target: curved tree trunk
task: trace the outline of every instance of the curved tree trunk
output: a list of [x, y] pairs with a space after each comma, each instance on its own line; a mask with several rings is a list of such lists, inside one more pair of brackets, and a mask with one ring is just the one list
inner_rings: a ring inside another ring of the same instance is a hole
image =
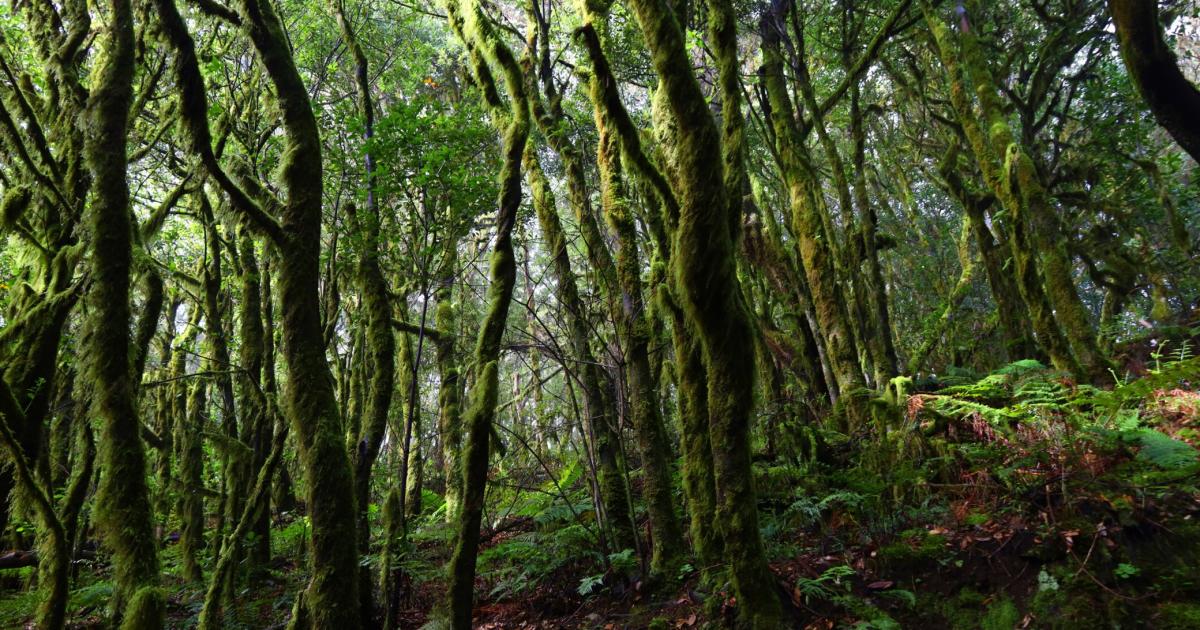
[[[674, 189], [680, 211], [671, 259], [684, 313], [700, 336], [707, 372], [709, 425], [717, 500], [717, 519], [725, 544], [725, 556], [737, 595], [740, 616], [750, 628], [774, 628], [781, 625], [781, 607], [762, 547], [751, 471], [749, 429], [753, 403], [754, 355], [753, 333], [740, 291], [735, 262], [736, 227], [741, 221], [741, 199], [727, 187], [733, 165], [741, 160], [739, 145], [722, 146], [721, 137], [692, 69], [680, 25], [671, 7], [663, 0], [633, 0], [632, 4], [660, 82], [658, 86], [678, 130], [674, 153], [678, 177]], [[730, 4], [716, 0], [709, 5], [719, 23], [714, 30], [736, 37]], [[719, 60], [723, 80], [736, 81], [736, 61], [724, 56]], [[727, 101], [723, 118], [727, 124], [741, 124], [739, 107]]]
[[135, 406], [137, 388], [131, 372], [132, 342], [128, 324], [131, 320], [130, 275], [132, 260], [132, 232], [129, 185], [126, 178], [128, 119], [133, 96], [134, 56], [133, 8], [128, 0], [110, 0], [106, 35], [106, 55], [90, 94], [87, 111], [86, 157], [93, 178], [88, 225], [91, 232], [91, 288], [87, 297], [91, 308], [85, 350], [93, 392], [93, 413], [101, 422], [100, 457], [101, 479], [96, 498], [96, 519], [113, 554], [115, 568], [112, 613], [124, 629], [161, 628], [165, 611], [165, 597], [159, 588], [159, 566], [147, 484], [145, 455], [140, 435], [141, 425]]
[[[497, 126], [504, 130], [496, 231], [492, 249], [486, 312], [480, 327], [474, 352], [474, 362], [477, 372], [463, 419], [466, 442], [462, 466], [464, 471], [461, 504], [454, 547], [451, 558], [447, 600], [450, 626], [455, 630], [468, 630], [472, 625], [473, 589], [490, 449], [489, 444], [498, 396], [500, 348], [516, 278], [516, 268], [512, 234], [521, 200], [521, 166], [530, 126], [529, 109], [522, 72], [511, 52], [499, 39], [476, 2], [448, 0], [446, 4], [451, 26], [471, 54], [476, 79], [481, 85]], [[502, 68], [511, 101], [508, 115], [503, 117], [496, 83], [487, 65], [489, 61]]]
[[1109, 0], [1108, 5], [1116, 32], [1122, 58], [1132, 80], [1158, 122], [1194, 160], [1200, 161], [1200, 91], [1180, 71], [1174, 55], [1164, 40], [1158, 13], [1158, 0]]

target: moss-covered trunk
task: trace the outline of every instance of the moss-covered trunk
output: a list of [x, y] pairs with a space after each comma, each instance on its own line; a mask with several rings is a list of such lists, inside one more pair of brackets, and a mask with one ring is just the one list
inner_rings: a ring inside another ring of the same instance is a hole
[[457, 324], [452, 292], [452, 279], [458, 256], [450, 254], [444, 264], [446, 279], [441, 282], [435, 294], [436, 301], [435, 326], [445, 334], [435, 339], [435, 357], [439, 378], [438, 405], [438, 427], [440, 435], [444, 472], [446, 515], [447, 522], [454, 522], [461, 497], [462, 469], [460, 456], [462, 441], [461, 408], [462, 388], [460, 377], [456, 344]]
[[[1022, 188], [1013, 179], [1018, 172], [1027, 176], [1031, 163], [1022, 146], [1017, 142], [997, 96], [995, 84], [972, 34], [963, 33], [961, 57], [953, 48], [949, 31], [926, 2], [923, 11], [950, 83], [950, 99], [985, 181], [1006, 212], [1005, 230], [1014, 268], [1017, 288], [1028, 310], [1028, 316], [1039, 343], [1055, 367], [1083, 376], [1084, 371], [1064, 334], [1045, 289], [1038, 257], [1039, 248], [1033, 220], [1029, 215], [1029, 205], [1022, 200]], [[971, 105], [967, 82], [973, 86], [987, 131], [983, 129]]]
[[67, 533], [52, 501], [37, 477], [30, 460], [11, 428], [12, 424], [23, 425], [26, 420], [20, 408], [20, 403], [6, 383], [0, 380], [0, 440], [14, 469], [15, 478], [23, 490], [23, 498], [32, 505], [32, 510], [40, 525], [36, 535], [38, 548], [38, 584], [41, 594], [36, 616], [37, 627], [55, 630], [65, 627], [66, 608], [68, 601], [68, 572], [71, 550]]
[[860, 103], [860, 91], [857, 81], [851, 88], [851, 120], [850, 128], [853, 145], [852, 163], [853, 169], [852, 191], [858, 217], [860, 232], [857, 236], [862, 243], [862, 262], [867, 272], [861, 276], [866, 294], [870, 327], [866, 342], [874, 358], [874, 380], [876, 388], [883, 389], [898, 373], [898, 360], [893, 337], [887, 290], [877, 245], [878, 229], [878, 218], [875, 206], [871, 202], [867, 194], [866, 183], [866, 145], [865, 116]]
[[[542, 218], [542, 211], [555, 211], [548, 185], [531, 185], [540, 224], [554, 262], [560, 297], [567, 312], [572, 348], [581, 364], [580, 379], [583, 391], [587, 424], [593, 439], [597, 462], [597, 486], [615, 549], [636, 549], [637, 545], [615, 417], [604, 390], [605, 376], [590, 347], [591, 329], [576, 287], [573, 298], [568, 292], [575, 285], [558, 216]], [[555, 93], [547, 93], [548, 107], [536, 90], [531, 96], [534, 116], [542, 133], [563, 163], [570, 207], [583, 236], [585, 250], [592, 268], [601, 281], [602, 289], [615, 287], [615, 265], [599, 230], [587, 185], [579, 149], [570, 141], [560, 100]], [[539, 190], [545, 200], [539, 205]], [[543, 67], [549, 62], [543, 57]], [[563, 280], [568, 274], [571, 282]]]
[[[463, 419], [466, 440], [463, 461], [462, 495], [454, 545], [450, 562], [446, 605], [450, 626], [456, 630], [468, 630], [472, 624], [473, 590], [490, 450], [489, 444], [498, 396], [500, 348], [516, 279], [516, 267], [512, 236], [522, 195], [521, 165], [530, 128], [530, 113], [522, 71], [512, 53], [499, 39], [476, 2], [448, 0], [446, 5], [451, 27], [471, 53], [475, 77], [484, 92], [496, 126], [503, 129], [503, 143], [495, 237], [492, 246], [485, 314], [479, 330], [473, 355], [477, 372]], [[511, 103], [507, 115], [502, 114], [497, 87], [487, 62], [495, 63], [502, 70]]]
[[177, 502], [176, 512], [179, 520], [180, 534], [179, 545], [182, 576], [189, 582], [199, 582], [202, 578], [198, 554], [204, 543], [202, 478], [203, 468], [203, 456], [201, 436], [206, 409], [205, 382], [201, 380], [192, 381], [189, 389], [186, 371], [187, 358], [199, 329], [201, 309], [193, 305], [187, 326], [174, 341], [171, 369], [174, 424], [170, 431], [173, 435], [174, 460], [177, 468], [175, 473]]
[[679, 308], [663, 289], [659, 301], [670, 311], [677, 387], [678, 422], [683, 456], [682, 482], [689, 513], [689, 532], [698, 567], [706, 580], [712, 580], [723, 561], [723, 541], [720, 530], [713, 526], [716, 521], [716, 490], [711, 455], [713, 451], [708, 428], [707, 379], [702, 347]]
[[827, 358], [847, 413], [848, 428], [854, 430], [866, 417], [866, 409], [861, 397], [865, 382], [857, 360], [847, 312], [836, 282], [834, 259], [823, 219], [821, 191], [802, 146], [802, 140], [796, 126], [792, 101], [785, 87], [778, 29], [783, 28], [777, 16], [766, 16], [762, 23], [763, 65], [760, 71], [770, 110], [770, 122], [775, 132], [781, 170], [788, 189], [792, 228], [798, 242], [801, 265], [805, 272], [814, 312], [825, 342]]
[[1108, 8], [1113, 20], [1121, 55], [1133, 83], [1147, 103], [1158, 122], [1194, 160], [1200, 161], [1200, 96], [1200, 90], [1181, 71], [1172, 49], [1165, 40], [1159, 16], [1159, 3], [1155, 0], [1108, 0]]
[[[368, 148], [363, 154], [366, 211], [358, 214], [353, 204], [347, 208], [347, 213], [358, 232], [362, 245], [358, 267], [358, 283], [367, 320], [366, 337], [367, 369], [370, 373], [366, 397], [366, 420], [358, 436], [355, 452], [355, 495], [358, 511], [358, 539], [360, 555], [367, 555], [370, 537], [367, 516], [372, 468], [378, 456], [387, 424], [395, 378], [395, 340], [391, 322], [390, 291], [380, 263], [379, 236], [381, 223], [375, 187], [375, 167], [373, 155]], [[344, 4], [339, 0], [332, 3], [342, 38], [354, 61], [354, 80], [363, 127], [363, 141], [369, 144], [374, 136], [375, 106], [369, 83], [369, 62], [346, 15]], [[373, 615], [373, 582], [370, 568], [364, 564], [361, 568], [360, 596], [364, 623], [368, 623]]]
[[[241, 301], [239, 305], [240, 335], [239, 357], [240, 363], [238, 405], [242, 417], [240, 440], [252, 449], [248, 471], [259, 471], [267, 460], [271, 446], [272, 425], [262, 384], [265, 348], [265, 334], [262, 317], [261, 278], [254, 241], [247, 228], [239, 228], [238, 244], [240, 267]], [[269, 494], [263, 506], [255, 506], [256, 519], [248, 531], [254, 534], [248, 557], [252, 570], [264, 567], [270, 559], [270, 523]], [[242, 482], [237, 490], [244, 498], [252, 496], [253, 479], [250, 474], [242, 473]]]
[[[525, 160], [533, 204], [547, 249], [552, 260], [558, 298], [566, 318], [571, 347], [577, 363], [577, 377], [582, 393], [584, 408], [584, 423], [593, 439], [597, 462], [597, 483], [611, 538], [616, 550], [637, 548], [626, 485], [620, 464], [617, 440], [602, 387], [602, 372], [590, 345], [590, 332], [585, 304], [581, 298], [566, 246], [566, 236], [559, 218], [550, 183], [542, 171], [534, 148], [528, 147]], [[584, 190], [568, 192], [572, 205], [586, 206], [576, 210], [576, 215], [591, 214], [590, 202]], [[573, 168], [568, 161], [568, 186], [583, 186], [582, 173], [572, 173]], [[574, 158], [572, 147], [563, 146], [558, 140], [559, 149]], [[544, 121], [543, 134], [551, 129], [550, 121]]]
[[[732, 165], [740, 162], [739, 146], [722, 146], [721, 137], [693, 71], [685, 48], [683, 32], [671, 6], [663, 0], [635, 0], [631, 3], [652, 58], [660, 90], [676, 127], [677, 139], [673, 152], [677, 176], [673, 190], [679, 205], [679, 221], [673, 237], [672, 265], [683, 311], [700, 338], [707, 372], [709, 426], [717, 501], [717, 519], [725, 544], [725, 555], [738, 599], [739, 615], [749, 627], [778, 627], [781, 623], [781, 609], [767, 565], [758, 528], [757, 506], [751, 473], [749, 426], [753, 406], [754, 352], [753, 333], [740, 292], [735, 259], [736, 227], [742, 219], [740, 197], [726, 185]], [[721, 14], [719, 29], [737, 38], [730, 4], [716, 0], [708, 8]], [[720, 58], [721, 74], [736, 82], [736, 60]], [[727, 124], [741, 115], [737, 104], [727, 101], [722, 115]]]
[[275, 239], [280, 252], [277, 277], [282, 307], [283, 350], [288, 368], [287, 406], [307, 480], [307, 503], [312, 524], [312, 579], [305, 593], [306, 616], [312, 628], [339, 630], [360, 624], [358, 544], [353, 469], [346, 449], [324, 343], [318, 286], [320, 260], [323, 180], [321, 142], [309, 95], [294, 62], [282, 24], [272, 5], [255, 0], [241, 1], [243, 24], [273, 85], [278, 101], [289, 148], [280, 170], [287, 198], [281, 209], [281, 233]]
[[102, 424], [100, 456], [101, 480], [97, 491], [95, 515], [106, 544], [113, 553], [114, 585], [110, 614], [126, 629], [162, 627], [166, 601], [159, 587], [159, 567], [148, 488], [145, 455], [140, 436], [141, 425], [135, 406], [136, 387], [130, 366], [132, 356], [130, 288], [132, 256], [132, 232], [129, 185], [126, 178], [128, 119], [133, 94], [134, 38], [132, 5], [128, 0], [110, 0], [108, 26], [102, 38], [106, 51], [89, 96], [86, 118], [86, 155], [93, 182], [87, 223], [91, 234], [91, 287], [88, 293], [90, 312], [85, 351], [93, 393], [92, 413]]
[[[597, 159], [601, 182], [601, 199], [604, 216], [615, 237], [614, 260], [617, 284], [609, 289], [619, 294], [619, 299], [608, 299], [615, 306], [613, 314], [623, 354], [629, 410], [644, 474], [643, 497], [646, 503], [651, 532], [650, 568], [653, 574], [670, 576], [683, 560], [684, 546], [681, 527], [673, 505], [670, 462], [673, 458], [663, 422], [649, 357], [650, 329], [644, 302], [638, 246], [638, 236], [622, 171], [620, 137], [605, 108], [604, 81], [609, 80], [610, 73], [605, 68], [592, 73], [591, 94], [599, 137]], [[597, 42], [590, 45], [593, 65], [606, 64]]]
[[[225, 320], [226, 295], [224, 288], [223, 240], [218, 233], [219, 227], [207, 195], [202, 192], [197, 195], [200, 215], [205, 231], [205, 262], [202, 273], [205, 331], [204, 340], [207, 369], [212, 373], [219, 402], [216, 408], [221, 419], [220, 433], [232, 443], [238, 438], [238, 418], [236, 397], [231, 372], [232, 363]], [[222, 546], [227, 541], [235, 547], [228, 552], [237, 560], [241, 554], [241, 541], [229, 539], [225, 536], [225, 527], [240, 514], [243, 499], [242, 486], [247, 484], [248, 462], [240, 448], [222, 448], [221, 453], [221, 507], [217, 514], [216, 539]], [[232, 593], [234, 587], [232, 583], [226, 585], [225, 592]], [[230, 573], [229, 580], [236, 576]]]

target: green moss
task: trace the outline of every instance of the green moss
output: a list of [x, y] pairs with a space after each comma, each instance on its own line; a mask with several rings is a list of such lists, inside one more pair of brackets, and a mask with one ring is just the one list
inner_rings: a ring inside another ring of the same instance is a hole
[[120, 630], [153, 630], [162, 627], [166, 611], [166, 596], [163, 590], [157, 587], [144, 587], [137, 590], [126, 606], [124, 617], [120, 626]]
[[1002, 597], [988, 606], [985, 613], [979, 621], [979, 627], [983, 630], [1011, 630], [1019, 625], [1022, 615], [1010, 598]]
[[931, 534], [919, 530], [901, 533], [901, 539], [880, 547], [876, 552], [875, 558], [884, 567], [891, 571], [916, 573], [946, 558], [950, 553], [946, 547], [946, 540], [944, 536]]
[[[596, 68], [590, 82], [595, 121], [599, 134], [597, 160], [601, 181], [601, 203], [605, 219], [616, 236], [615, 258], [617, 285], [609, 290], [619, 291], [619, 299], [609, 299], [617, 325], [618, 336], [625, 355], [630, 414], [644, 471], [644, 495], [650, 517], [651, 535], [651, 572], [658, 576], [674, 576], [679, 565], [683, 563], [685, 546], [678, 517], [675, 513], [669, 461], [671, 448], [663, 422], [649, 358], [650, 333], [645, 310], [637, 232], [622, 172], [622, 155], [612, 111], [605, 104], [605, 86], [615, 86], [606, 69]], [[593, 41], [591, 53], [594, 66], [604, 62], [598, 41]]]
[[1183, 630], [1200, 628], [1200, 604], [1189, 602], [1170, 602], [1159, 606], [1156, 612], [1155, 627], [1161, 630]]
[[[450, 625], [457, 630], [471, 628], [474, 579], [487, 476], [490, 438], [498, 394], [498, 359], [516, 277], [512, 233], [522, 199], [521, 168], [530, 126], [530, 107], [521, 70], [511, 52], [494, 31], [477, 2], [448, 0], [445, 5], [453, 29], [472, 54], [476, 80], [482, 85], [497, 128], [503, 131], [503, 160], [499, 174], [500, 187], [496, 231], [490, 264], [487, 309], [480, 326], [474, 351], [474, 363], [480, 370], [470, 395], [470, 403], [463, 417], [463, 424], [467, 433], [456, 540], [452, 553], [446, 603]], [[502, 68], [511, 100], [508, 116], [502, 114], [495, 81], [481, 55]]]

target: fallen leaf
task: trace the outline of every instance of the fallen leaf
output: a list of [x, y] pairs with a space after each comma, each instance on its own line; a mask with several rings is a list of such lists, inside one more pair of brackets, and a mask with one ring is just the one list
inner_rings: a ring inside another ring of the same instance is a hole
[[888, 580], [879, 580], [866, 585], [869, 590], [885, 590], [890, 588], [894, 586], [894, 581]]

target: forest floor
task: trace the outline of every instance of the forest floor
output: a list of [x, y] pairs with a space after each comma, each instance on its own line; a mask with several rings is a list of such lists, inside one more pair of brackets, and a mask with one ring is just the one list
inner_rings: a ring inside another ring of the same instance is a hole
[[[1200, 628], [1200, 477], [1200, 416], [1200, 360], [1188, 359], [1156, 365], [1145, 377], [1105, 390], [1077, 384], [1029, 362], [984, 376], [962, 374], [915, 386], [889, 431], [875, 430], [871, 448], [838, 434], [797, 429], [793, 452], [810, 452], [809, 458], [777, 458], [755, 462], [763, 538], [791, 624], [798, 628], [1099, 628], [1103, 627]], [[655, 589], [643, 584], [632, 549], [606, 556], [598, 552], [583, 471], [573, 464], [552, 481], [532, 471], [504, 470], [509, 485], [496, 482], [480, 557], [475, 627], [486, 629], [711, 627], [736, 618], [737, 601], [726, 587], [702, 585], [695, 567], [687, 565]], [[302, 582], [305, 519], [287, 514], [278, 519], [272, 542], [276, 558], [268, 573], [236, 595], [226, 628], [283, 628]], [[444, 590], [443, 570], [450, 535], [434, 493], [425, 491], [427, 510], [412, 534], [399, 627], [420, 628]], [[82, 562], [70, 604], [72, 627], [99, 628], [110, 589], [105, 563]], [[0, 570], [0, 628], [24, 627], [35, 605], [27, 569]], [[202, 585], [184, 585], [176, 576], [176, 548], [167, 544], [163, 556], [173, 629], [193, 626], [203, 597]], [[541, 486], [542, 493], [513, 490]]]

